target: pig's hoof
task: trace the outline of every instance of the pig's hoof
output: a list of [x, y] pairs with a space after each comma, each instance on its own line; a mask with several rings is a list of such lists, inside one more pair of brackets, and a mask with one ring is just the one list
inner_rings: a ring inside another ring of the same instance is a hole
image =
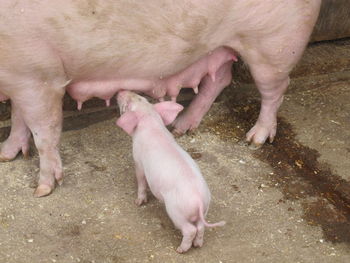
[[34, 192], [34, 197], [43, 197], [49, 195], [52, 191], [53, 190], [50, 186], [42, 184], [43, 185], [39, 185]]
[[0, 154], [0, 162], [7, 162], [11, 161], [15, 159], [19, 152], [19, 151], [4, 153], [3, 150]]
[[194, 239], [193, 246], [199, 248], [203, 246], [203, 239], [199, 240], [196, 239], [195, 241]]
[[57, 183], [60, 187], [63, 183], [63, 177], [61, 177], [57, 179], [56, 180]]
[[184, 249], [180, 246], [176, 249], [176, 253], [177, 252], [181, 254], [185, 253], [186, 252], [188, 251]]
[[175, 128], [172, 130], [172, 132], [173, 136], [177, 138], [182, 136], [183, 134], [184, 136], [184, 132], [181, 131]]
[[259, 148], [264, 144], [268, 137], [271, 144], [272, 143], [274, 139], [276, 132], [276, 126], [272, 125], [272, 127], [265, 127], [257, 124], [247, 133], [246, 138], [247, 142], [250, 142], [252, 146], [249, 148], [255, 149]]
[[[21, 149], [17, 149], [5, 144], [3, 148], [1, 149], [0, 158], [0, 162], [8, 162], [14, 160], [21, 151]], [[23, 158], [25, 159], [29, 159], [29, 144], [27, 147], [26, 145], [22, 147]]]
[[30, 159], [30, 155], [29, 150], [28, 151], [24, 151], [24, 153], [22, 150], [23, 156], [23, 157], [25, 160], [29, 160]]
[[172, 131], [173, 136], [177, 138], [178, 138], [184, 135], [185, 133], [189, 135], [195, 134], [196, 130], [195, 128], [187, 130], [187, 132], [185, 131], [179, 130], [175, 128]]
[[179, 137], [183, 135], [187, 132], [194, 132], [198, 127], [200, 122], [198, 120], [189, 118], [184, 115], [180, 115], [172, 124], [173, 129], [172, 132], [175, 137]]
[[138, 198], [135, 200], [135, 204], [138, 206], [142, 206], [140, 205], [147, 203], [147, 198], [146, 197], [144, 198]]
[[253, 150], [257, 150], [257, 149], [261, 148], [262, 144], [258, 144], [252, 143], [250, 144], [249, 145], [249, 149]]
[[0, 155], [0, 162], [7, 162], [12, 161], [15, 157], [14, 158], [8, 157], [6, 157], [1, 154]]

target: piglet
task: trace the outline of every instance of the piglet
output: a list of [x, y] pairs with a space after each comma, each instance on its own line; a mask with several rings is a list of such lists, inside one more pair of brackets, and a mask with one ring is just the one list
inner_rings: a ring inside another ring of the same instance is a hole
[[183, 238], [181, 243], [176, 252], [183, 253], [190, 249], [192, 244], [196, 247], [201, 247], [203, 243], [204, 227], [208, 227], [223, 226], [226, 222], [222, 221], [214, 224], [207, 223], [204, 218], [208, 211], [210, 200], [210, 192], [206, 183], [197, 165], [187, 152], [184, 151], [176, 142], [174, 138], [165, 126], [171, 123], [183, 108], [181, 105], [171, 101], [165, 101], [152, 105], [144, 98], [130, 91], [120, 91], [117, 98], [122, 116], [117, 121], [117, 125], [133, 137], [133, 155], [135, 163], [137, 181], [138, 185], [138, 194], [135, 204], [140, 205], [147, 202], [147, 193], [146, 195], [147, 184], [156, 198], [165, 203], [166, 211], [176, 227], [181, 230]]

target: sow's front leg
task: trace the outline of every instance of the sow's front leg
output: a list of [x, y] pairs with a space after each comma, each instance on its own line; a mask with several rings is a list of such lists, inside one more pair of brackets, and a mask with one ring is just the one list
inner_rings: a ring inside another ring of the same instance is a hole
[[12, 101], [11, 104], [11, 131], [9, 136], [6, 141], [2, 143], [0, 151], [0, 161], [9, 161], [14, 159], [21, 150], [24, 157], [28, 157], [29, 151], [29, 147], [30, 131], [23, 119], [19, 111], [19, 106]]
[[40, 168], [38, 186], [33, 195], [37, 197], [45, 196], [51, 193], [55, 186], [55, 182], [61, 185], [63, 177], [62, 165], [58, 147], [62, 126], [62, 99], [65, 91], [62, 85], [53, 81], [50, 83], [30, 80], [28, 83], [33, 86], [25, 89], [18, 88], [18, 92], [15, 96], [11, 97], [12, 101], [17, 105], [19, 112], [25, 123], [29, 128], [33, 135], [34, 141], [39, 153], [40, 163]]

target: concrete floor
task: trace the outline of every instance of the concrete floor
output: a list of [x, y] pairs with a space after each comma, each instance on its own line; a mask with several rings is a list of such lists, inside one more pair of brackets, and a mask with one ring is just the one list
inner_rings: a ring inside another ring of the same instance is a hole
[[258, 112], [258, 96], [256, 90], [249, 85], [235, 83], [224, 91], [195, 133], [178, 138], [178, 142], [189, 152], [198, 163], [212, 192], [212, 202], [207, 218], [210, 222], [226, 220], [227, 226], [206, 230], [204, 247], [191, 250], [186, 255], [179, 255], [174, 251], [181, 241], [181, 235], [173, 226], [166, 214], [163, 205], [152, 197], [147, 205], [138, 208], [134, 203], [136, 196], [136, 183], [131, 152], [131, 138], [114, 124], [118, 113], [113, 109], [97, 111], [79, 117], [75, 112], [65, 119], [65, 131], [62, 136], [61, 151], [66, 176], [63, 185], [57, 188], [51, 196], [38, 199], [32, 197], [38, 170], [38, 155], [34, 151], [31, 160], [23, 160], [21, 156], [12, 162], [0, 164], [0, 189], [2, 194], [0, 204], [0, 262], [200, 262], [350, 262], [350, 139], [350, 71], [327, 75], [298, 78], [293, 80], [280, 112], [279, 131], [275, 142], [256, 150], [250, 149], [244, 142], [244, 134], [254, 121]]

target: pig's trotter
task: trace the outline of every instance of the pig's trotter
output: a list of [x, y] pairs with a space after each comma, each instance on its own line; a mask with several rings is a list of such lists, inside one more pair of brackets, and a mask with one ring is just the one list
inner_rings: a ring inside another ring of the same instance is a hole
[[135, 200], [135, 204], [138, 206], [142, 206], [140, 205], [147, 203], [147, 196], [141, 196], [143, 197], [139, 197]]
[[193, 242], [193, 246], [196, 247], [202, 247], [204, 240], [204, 236], [205, 228], [204, 224], [200, 221], [198, 222], [197, 223], [197, 232], [195, 238]]
[[184, 253], [189, 250], [192, 246], [193, 240], [195, 239], [197, 231], [197, 228], [193, 225], [191, 223], [187, 223], [181, 227], [181, 230], [183, 237], [182, 241], [180, 245], [177, 249], [176, 251], [179, 253]]
[[232, 77], [231, 71], [232, 61], [223, 64], [216, 73], [216, 77], [214, 83], [210, 76], [206, 75], [203, 79], [200, 85], [199, 92], [195, 97], [189, 106], [184, 113], [179, 116], [173, 123], [173, 135], [179, 136], [187, 132], [196, 129], [199, 125], [204, 115], [206, 114], [217, 97], [226, 86], [230, 84]]
[[43, 197], [49, 195], [52, 191], [53, 190], [50, 186], [43, 184], [42, 184], [38, 186], [34, 192], [34, 197]]
[[29, 156], [29, 145], [30, 131], [26, 125], [22, 117], [19, 112], [19, 110], [16, 104], [12, 101], [11, 120], [11, 131], [9, 136], [6, 141], [2, 143], [0, 153], [0, 161], [10, 161], [14, 159], [21, 150], [25, 159]]
[[135, 164], [135, 169], [138, 187], [138, 196], [136, 200], [135, 199], [135, 204], [138, 206], [140, 206], [145, 203], [147, 203], [147, 183], [146, 178], [144, 174], [143, 169], [139, 167]]
[[[277, 112], [283, 100], [283, 96], [289, 83], [289, 74], [300, 58], [305, 48], [314, 23], [317, 15], [308, 17], [307, 21], [302, 19], [298, 20], [298, 24], [293, 27], [304, 29], [293, 33], [293, 40], [289, 41], [281, 36], [288, 35], [289, 27], [281, 28], [276, 37], [271, 36], [264, 39], [255, 48], [254, 53], [247, 49], [241, 51], [240, 53], [245, 62], [249, 65], [251, 74], [261, 95], [261, 107], [259, 116], [257, 121], [253, 128], [247, 133], [246, 140], [256, 145], [262, 145], [268, 139], [272, 142], [276, 134], [277, 122]], [[271, 43], [280, 49], [272, 49]]]
[[259, 147], [268, 139], [272, 143], [276, 134], [277, 124], [277, 113], [279, 108], [282, 103], [283, 99], [283, 95], [287, 88], [289, 83], [289, 76], [285, 76], [281, 79], [275, 79], [267, 80], [264, 82], [256, 79], [256, 83], [260, 92], [262, 100], [261, 101], [261, 107], [258, 119], [256, 123], [247, 134], [246, 138], [248, 142], [252, 142], [255, 146]]
[[[34, 193], [34, 197], [41, 197], [50, 194], [55, 187], [55, 182], [62, 183], [63, 176], [61, 159], [59, 153], [59, 143], [62, 126], [62, 100], [64, 93], [64, 88], [57, 88], [60, 83], [64, 83], [64, 81], [58, 81], [58, 85], [52, 84], [52, 87], [46, 83], [42, 83], [38, 81], [36, 87], [31, 87], [38, 90], [29, 93], [21, 94], [13, 100], [18, 106], [24, 121], [29, 128], [33, 135], [34, 141], [39, 153], [40, 163], [40, 168], [38, 186]], [[21, 104], [17, 103], [17, 98], [20, 98]]]

